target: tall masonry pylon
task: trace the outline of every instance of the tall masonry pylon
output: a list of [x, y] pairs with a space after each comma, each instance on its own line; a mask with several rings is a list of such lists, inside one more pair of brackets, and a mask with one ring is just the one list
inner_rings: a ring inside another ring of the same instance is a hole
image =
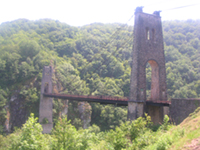
[[139, 117], [143, 116], [144, 112], [147, 112], [151, 116], [154, 123], [161, 121], [162, 123], [163, 115], [163, 108], [156, 106], [146, 106], [146, 64], [149, 63], [151, 67], [152, 71], [151, 78], [151, 92], [150, 101], [167, 101], [166, 80], [165, 59], [164, 52], [163, 39], [161, 19], [159, 11], [155, 11], [153, 14], [149, 14], [143, 13], [142, 7], [137, 7], [135, 13], [134, 37], [133, 47], [132, 60], [133, 58], [131, 75], [130, 94], [128, 104], [128, 120], [133, 120]]
[[52, 93], [53, 87], [52, 83], [53, 67], [51, 66], [44, 66], [43, 71], [42, 81], [41, 86], [40, 106], [39, 107], [39, 121], [42, 125], [43, 129], [43, 133], [50, 133], [53, 127], [53, 119], [52, 121], [53, 115], [53, 110], [52, 112], [53, 106], [53, 98], [45, 97], [44, 98], [43, 93]]

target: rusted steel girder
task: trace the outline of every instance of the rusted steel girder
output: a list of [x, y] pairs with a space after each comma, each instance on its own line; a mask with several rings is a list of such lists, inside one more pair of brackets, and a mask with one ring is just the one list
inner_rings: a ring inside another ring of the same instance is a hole
[[[124, 97], [117, 97], [101, 96], [93, 96], [79, 95], [75, 95], [59, 94], [43, 93], [43, 96], [48, 97], [52, 97], [61, 99], [65, 99], [79, 101], [80, 101], [97, 102], [103, 104], [116, 104], [120, 106], [127, 106], [128, 104], [128, 98]], [[164, 106], [168, 106], [172, 103], [169, 101], [155, 101], [147, 100], [146, 103], [148, 105]]]

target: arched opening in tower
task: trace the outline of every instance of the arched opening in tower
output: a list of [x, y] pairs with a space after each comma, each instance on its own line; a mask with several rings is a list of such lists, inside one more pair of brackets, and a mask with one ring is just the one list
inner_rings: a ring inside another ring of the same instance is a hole
[[156, 61], [152, 60], [151, 61], [150, 59], [146, 65], [146, 98], [147, 100], [151, 100], [155, 101], [159, 100], [159, 67]]

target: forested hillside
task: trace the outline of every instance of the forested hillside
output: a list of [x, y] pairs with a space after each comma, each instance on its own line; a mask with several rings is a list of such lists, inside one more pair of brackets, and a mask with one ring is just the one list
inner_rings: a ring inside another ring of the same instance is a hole
[[[59, 87], [53, 91], [63, 93], [93, 95], [129, 96], [131, 65], [131, 55], [133, 40], [133, 27], [120, 24], [106, 24], [96, 23], [79, 27], [73, 27], [61, 22], [48, 19], [44, 19], [35, 21], [31, 21], [24, 19], [20, 19], [15, 21], [0, 24], [0, 125], [0, 132], [3, 132], [5, 126], [13, 130], [15, 126], [21, 127], [32, 111], [37, 117], [38, 115], [40, 92], [40, 88], [43, 66], [48, 65], [52, 65], [55, 70], [55, 75], [54, 80]], [[195, 21], [189, 20], [187, 21], [169, 21], [163, 22], [164, 45], [166, 60], [167, 83], [168, 91], [168, 98], [195, 98], [200, 97], [200, 80], [199, 69], [200, 61], [199, 57], [200, 47], [200, 20]], [[91, 103], [86, 105], [89, 113], [92, 112], [91, 119], [91, 124], [95, 124], [99, 126], [101, 130], [107, 130], [113, 128], [126, 120], [127, 114], [127, 109], [122, 107], [117, 107], [113, 105], [103, 105]], [[77, 108], [79, 104], [76, 102], [69, 102], [68, 106], [60, 99], [54, 99], [54, 121], [63, 114], [63, 110], [68, 107], [68, 116], [74, 126], [78, 128], [82, 126], [82, 122]], [[149, 94], [151, 78], [150, 68], [147, 68], [147, 88]]]

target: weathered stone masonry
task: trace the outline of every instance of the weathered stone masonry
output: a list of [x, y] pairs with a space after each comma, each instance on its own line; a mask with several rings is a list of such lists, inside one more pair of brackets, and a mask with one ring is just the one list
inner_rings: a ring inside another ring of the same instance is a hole
[[39, 111], [39, 122], [42, 124], [43, 128], [43, 133], [50, 133], [53, 127], [53, 119], [52, 121], [53, 115], [53, 98], [45, 97], [44, 98], [43, 93], [52, 93], [53, 88], [52, 81], [53, 70], [52, 66], [44, 66], [43, 71], [42, 81], [41, 86], [40, 106]]
[[133, 120], [143, 115], [143, 112], [148, 112], [152, 118], [153, 122], [158, 122], [162, 121], [163, 113], [163, 107], [147, 106], [145, 105], [146, 99], [146, 75], [145, 71], [147, 62], [151, 65], [152, 70], [151, 93], [151, 100], [156, 101], [167, 101], [166, 80], [165, 61], [164, 52], [163, 39], [161, 19], [159, 12], [155, 12], [152, 14], [147, 14], [142, 12], [142, 7], [137, 7], [135, 14], [134, 36], [133, 57], [133, 61], [131, 74], [131, 78], [130, 93], [128, 107], [128, 119]]
[[189, 116], [189, 114], [194, 112], [196, 108], [200, 107], [200, 99], [194, 99], [191, 98], [187, 99], [171, 99], [170, 114], [169, 113], [172, 122], [176, 124], [178, 124], [182, 122], [183, 120]]

